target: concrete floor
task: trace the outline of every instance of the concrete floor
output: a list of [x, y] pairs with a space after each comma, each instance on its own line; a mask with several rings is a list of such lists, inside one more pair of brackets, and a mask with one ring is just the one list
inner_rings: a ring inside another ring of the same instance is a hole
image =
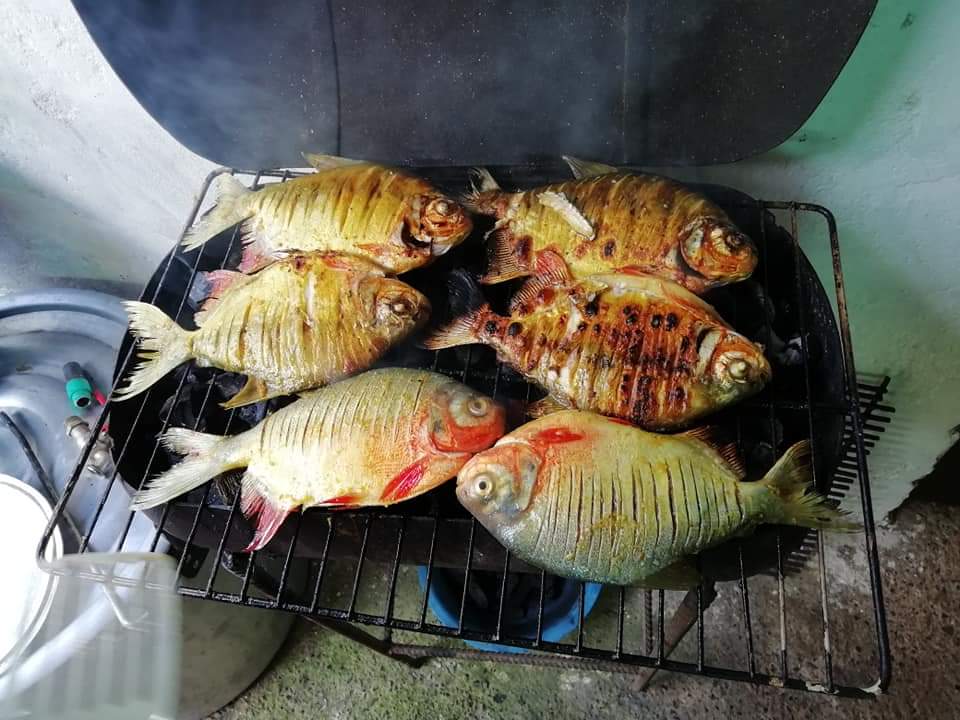
[[[895, 678], [888, 693], [875, 700], [856, 700], [673, 674], [660, 674], [647, 692], [634, 692], [631, 676], [435, 659], [418, 671], [384, 658], [329, 631], [300, 624], [272, 666], [246, 694], [214, 716], [218, 720], [251, 720], [255, 718], [388, 718], [582, 717], [640, 716], [647, 718], [726, 717], [819, 717], [956, 718], [960, 689], [955, 670], [960, 662], [955, 615], [960, 599], [960, 507], [922, 499], [912, 501], [900, 511], [894, 526], [879, 531]], [[876, 661], [870, 650], [868, 603], [854, 579], [865, 574], [862, 553], [852, 546], [827, 546], [827, 566], [844, 568], [831, 576], [831, 616], [836, 674], [853, 682], [870, 679]], [[805, 653], [816, 660], [819, 635], [814, 616], [804, 616], [805, 584], [798, 581], [788, 600], [798, 605], [796, 625], [809, 624], [816, 632], [790, 626], [790, 651], [801, 671], [816, 678], [817, 665], [798, 662]], [[776, 643], [761, 631], [768, 618], [764, 599], [774, 596], [761, 578], [750, 581], [759, 666], [771, 663]], [[740, 637], [734, 622], [727, 637], [707, 639], [707, 661], [736, 662]], [[722, 586], [719, 598], [709, 612], [722, 619], [735, 611], [739, 596]], [[600, 623], [605, 609], [597, 608], [589, 622]], [[688, 657], [691, 649], [682, 644], [673, 656]]]

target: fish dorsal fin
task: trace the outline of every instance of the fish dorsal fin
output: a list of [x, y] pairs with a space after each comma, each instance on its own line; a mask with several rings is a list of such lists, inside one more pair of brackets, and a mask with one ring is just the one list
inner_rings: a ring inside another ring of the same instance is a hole
[[563, 158], [570, 168], [575, 178], [579, 179], [615, 173], [619, 172], [618, 169], [610, 165], [597, 162], [589, 161], [570, 156], [564, 155]]
[[469, 170], [469, 175], [472, 189], [474, 193], [497, 190], [501, 190], [500, 186], [487, 169], [482, 167], [474, 167]]
[[630, 290], [665, 299], [682, 306], [702, 317], [708, 318], [726, 328], [730, 326], [721, 317], [714, 307], [685, 288], [673, 282], [627, 268], [622, 268], [611, 274], [605, 274], [592, 276], [596, 279], [612, 287], [619, 287], [625, 290]]
[[344, 166], [368, 164], [365, 161], [330, 155], [310, 153], [303, 152], [302, 155], [307, 162], [318, 171], [323, 171]]
[[528, 279], [512, 298], [509, 306], [510, 314], [526, 309], [527, 311], [540, 304], [540, 293], [544, 288], [568, 285], [572, 279], [568, 268], [561, 255], [549, 250], [538, 253], [535, 262], [534, 275]]
[[728, 442], [724, 439], [720, 430], [715, 426], [704, 426], [681, 433], [684, 436], [698, 440], [708, 445], [721, 456], [738, 479], [743, 479], [746, 474], [745, 467], [739, 453], [736, 443]]
[[526, 415], [531, 418], [540, 418], [553, 413], [563, 411], [571, 408], [552, 396], [548, 395], [547, 396], [531, 403], [526, 408]]
[[576, 233], [590, 239], [595, 236], [594, 229], [590, 223], [563, 193], [549, 190], [537, 194], [537, 199], [545, 206], [557, 212]]

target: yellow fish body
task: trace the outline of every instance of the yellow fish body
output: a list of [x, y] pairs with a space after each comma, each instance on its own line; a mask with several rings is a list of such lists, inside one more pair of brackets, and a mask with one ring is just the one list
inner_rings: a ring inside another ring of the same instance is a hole
[[183, 244], [190, 249], [200, 246], [213, 236], [238, 223], [242, 223], [241, 234], [245, 247], [240, 271], [250, 272], [266, 265], [290, 251], [335, 251], [361, 256], [378, 264], [389, 273], [398, 274], [423, 266], [462, 241], [472, 229], [471, 218], [456, 201], [440, 192], [425, 180], [393, 168], [328, 156], [305, 155], [318, 171], [283, 183], [268, 184], [258, 191], [251, 191], [230, 175], [220, 175], [217, 205], [186, 233]]
[[704, 429], [676, 435], [660, 435], [587, 412], [561, 411], [529, 423], [506, 435], [493, 447], [474, 456], [458, 473], [457, 498], [499, 541], [520, 558], [556, 574], [581, 580], [624, 585], [641, 584], [654, 587], [687, 587], [697, 584], [695, 569], [684, 560], [733, 536], [747, 534], [762, 522], [847, 531], [853, 527], [810, 487], [809, 442], [793, 445], [760, 481], [743, 483], [743, 472], [732, 447], [718, 449], [704, 440], [709, 433]]
[[167, 431], [162, 440], [167, 447], [187, 457], [140, 490], [133, 499], [133, 509], [144, 509], [164, 503], [231, 469], [246, 468], [241, 483], [241, 510], [256, 523], [256, 532], [247, 550], [257, 550], [266, 545], [289, 513], [299, 507], [352, 507], [389, 505], [422, 494], [454, 476], [472, 454], [491, 446], [504, 432], [504, 410], [489, 398], [440, 374], [412, 369], [390, 368], [371, 371], [310, 393], [276, 412], [246, 432], [228, 438], [178, 428]]
[[137, 302], [126, 303], [132, 331], [140, 343], [142, 361], [119, 392], [118, 399], [125, 399], [141, 393], [176, 366], [188, 360], [248, 375], [248, 383], [224, 407], [233, 407], [317, 387], [368, 368], [395, 343], [403, 339], [428, 319], [431, 305], [423, 295], [405, 283], [385, 276], [382, 268], [364, 259], [332, 253], [294, 254], [250, 276], [223, 270], [210, 273], [214, 293], [194, 319], [199, 329], [186, 332], [153, 305]]

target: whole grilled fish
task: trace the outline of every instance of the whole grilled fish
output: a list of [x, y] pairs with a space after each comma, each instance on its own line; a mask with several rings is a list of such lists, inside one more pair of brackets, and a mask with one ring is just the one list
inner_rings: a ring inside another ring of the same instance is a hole
[[256, 531], [247, 551], [258, 550], [268, 543], [288, 514], [299, 507], [355, 507], [391, 504], [420, 495], [454, 476], [472, 454], [491, 446], [504, 432], [504, 410], [489, 398], [439, 374], [411, 369], [389, 368], [369, 372], [313, 392], [278, 411], [244, 433], [227, 438], [178, 428], [169, 430], [161, 438], [166, 447], [187, 457], [168, 471], [153, 479], [133, 497], [132, 509], [143, 509], [162, 504], [229, 470], [246, 467], [241, 483], [241, 510], [256, 523]]
[[399, 280], [385, 277], [382, 268], [364, 259], [333, 253], [294, 254], [252, 275], [220, 270], [209, 274], [214, 293], [195, 318], [198, 330], [185, 331], [156, 307], [142, 302], [125, 302], [133, 335], [139, 340], [142, 359], [116, 397], [123, 400], [143, 392], [176, 366], [188, 360], [248, 375], [247, 384], [223, 406], [230, 408], [319, 386], [368, 368], [393, 344], [403, 339], [428, 319], [431, 305], [422, 294]]
[[503, 360], [546, 389], [552, 397], [533, 406], [533, 416], [558, 407], [575, 408], [623, 418], [643, 427], [658, 430], [675, 429], [758, 391], [770, 379], [771, 369], [760, 348], [730, 328], [707, 303], [675, 284], [653, 277], [622, 274], [596, 275], [581, 281], [570, 280], [560, 259], [548, 250], [538, 260], [538, 273], [514, 297], [508, 318], [497, 314], [482, 300], [468, 276], [454, 273], [455, 292], [470, 296], [468, 303], [477, 307], [430, 336], [424, 344], [433, 349], [473, 343], [490, 344]]
[[842, 521], [842, 515], [810, 489], [809, 442], [793, 445], [759, 482], [743, 482], [743, 471], [732, 448], [718, 449], [704, 441], [705, 429], [677, 435], [656, 435], [618, 421], [585, 412], [563, 411], [526, 424], [499, 440], [494, 447], [476, 455], [458, 472], [457, 498], [494, 536], [519, 558], [559, 575], [582, 580], [624, 585], [643, 584], [649, 587], [691, 587], [698, 581], [693, 566], [682, 561], [731, 537], [746, 534], [762, 522], [816, 528], [848, 530], [854, 527]]
[[338, 251], [362, 256], [376, 263], [393, 275], [423, 266], [462, 241], [472, 229], [472, 221], [459, 204], [424, 180], [392, 168], [329, 156], [304, 154], [318, 172], [281, 183], [270, 184], [257, 191], [251, 191], [231, 175], [220, 175], [217, 203], [185, 236], [183, 243], [188, 249], [198, 247], [215, 235], [240, 222], [245, 249], [239, 269], [245, 273], [260, 268], [290, 251]]
[[482, 185], [464, 200], [471, 210], [498, 218], [488, 238], [489, 267], [483, 283], [496, 283], [532, 273], [538, 253], [548, 249], [562, 255], [576, 278], [628, 269], [669, 279], [698, 294], [722, 285], [745, 279], [753, 272], [759, 258], [753, 242], [736, 227], [723, 210], [705, 197], [668, 178], [623, 172], [609, 166], [566, 158], [578, 179], [520, 192], [503, 192], [487, 172], [479, 169]]

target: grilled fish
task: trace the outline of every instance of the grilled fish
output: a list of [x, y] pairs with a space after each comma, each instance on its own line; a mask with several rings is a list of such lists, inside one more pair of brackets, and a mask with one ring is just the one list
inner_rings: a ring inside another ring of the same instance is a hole
[[577, 179], [521, 192], [503, 192], [487, 171], [477, 170], [482, 182], [464, 201], [471, 210], [498, 218], [488, 238], [489, 270], [481, 282], [496, 283], [532, 273], [538, 253], [548, 249], [562, 255], [576, 278], [627, 269], [669, 279], [698, 294], [749, 277], [758, 262], [756, 246], [732, 222], [723, 210], [701, 195], [668, 178], [622, 172], [613, 167], [567, 158]]
[[334, 253], [294, 254], [251, 276], [224, 270], [208, 274], [214, 292], [195, 318], [198, 330], [185, 331], [155, 306], [140, 302], [125, 302], [132, 332], [139, 341], [142, 360], [116, 397], [123, 400], [143, 392], [176, 366], [189, 360], [248, 375], [247, 384], [223, 406], [234, 407], [315, 387], [368, 368], [393, 344], [406, 337], [429, 318], [430, 304], [422, 294], [399, 280], [385, 277], [382, 269], [368, 260]]
[[190, 249], [200, 246], [215, 235], [242, 221], [241, 235], [245, 248], [239, 269], [243, 272], [254, 271], [290, 251], [337, 251], [359, 255], [377, 263], [391, 274], [402, 273], [425, 265], [465, 239], [473, 226], [470, 217], [456, 201], [440, 192], [426, 181], [395, 169], [330, 156], [306, 154], [305, 158], [317, 169], [316, 173], [251, 191], [230, 174], [219, 176], [217, 205], [186, 233], [183, 244]]
[[623, 418], [651, 430], [673, 430], [758, 391], [771, 377], [771, 369], [760, 348], [730, 328], [709, 304], [675, 284], [652, 277], [621, 274], [597, 275], [578, 282], [570, 279], [560, 258], [547, 250], [538, 259], [538, 276], [529, 280], [513, 299], [508, 318], [497, 314], [482, 299], [468, 275], [454, 273], [453, 288], [474, 309], [431, 335], [424, 344], [431, 349], [474, 343], [490, 344], [504, 361], [546, 389], [552, 397], [532, 406], [531, 415], [560, 407], [575, 408]]
[[642, 584], [648, 587], [682, 588], [697, 585], [696, 569], [686, 559], [731, 537], [749, 533], [762, 522], [847, 531], [854, 527], [810, 488], [809, 442], [796, 443], [758, 482], [742, 482], [744, 473], [732, 447], [718, 449], [704, 440], [710, 433], [706, 428], [678, 435], [655, 435], [619, 421], [584, 412], [564, 411], [526, 424], [499, 440], [494, 447], [476, 455], [458, 472], [457, 498], [494, 536], [519, 558], [559, 575], [582, 580], [624, 585]]
[[472, 454], [491, 446], [504, 432], [504, 410], [489, 398], [439, 374], [411, 369], [389, 368], [369, 372], [312, 392], [282, 409], [244, 433], [227, 438], [179, 428], [168, 430], [161, 438], [166, 447], [187, 457], [136, 493], [132, 509], [146, 509], [168, 501], [229, 470], [246, 467], [241, 483], [241, 510], [256, 523], [256, 531], [247, 551], [259, 550], [268, 543], [289, 513], [300, 507], [355, 507], [391, 504], [420, 495], [454, 476]]

